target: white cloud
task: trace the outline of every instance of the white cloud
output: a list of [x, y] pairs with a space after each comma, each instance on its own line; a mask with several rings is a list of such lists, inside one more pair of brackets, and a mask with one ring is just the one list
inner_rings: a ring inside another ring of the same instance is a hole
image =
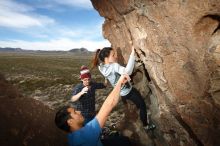
[[[0, 26], [12, 28], [14, 29], [10, 29], [16, 33], [24, 35], [24, 39], [18, 39], [14, 37], [7, 38], [7, 41], [0, 40], [0, 47], [11, 47], [34, 50], [69, 50], [73, 48], [79, 48], [84, 47], [92, 51], [97, 50], [95, 49], [100, 48], [111, 45], [107, 40], [102, 40], [102, 26], [103, 20], [96, 20], [93, 22], [89, 22], [85, 25], [75, 26], [73, 25], [69, 26], [62, 22], [56, 23], [54, 19], [53, 19], [48, 16], [38, 14], [37, 8], [45, 9], [45, 8], [49, 10], [55, 7], [58, 9], [63, 9], [67, 6], [76, 7], [86, 9], [93, 9], [92, 5], [90, 0], [44, 0], [34, 1], [31, 6], [25, 4], [19, 3], [14, 0], [0, 0]], [[26, 37], [30, 40], [36, 40], [32, 41], [25, 40]], [[50, 24], [54, 24], [48, 27], [46, 27]], [[26, 29], [19, 29], [24, 28]], [[46, 6], [44, 7], [40, 6]]]
[[54, 0], [59, 4], [63, 4], [63, 5], [76, 7], [88, 9], [93, 9], [93, 8], [92, 4], [90, 0]]
[[83, 47], [86, 48], [91, 51], [95, 51], [98, 48], [102, 48], [108, 46], [110, 46], [110, 44], [107, 40], [101, 41], [82, 40], [76, 40], [76, 41], [65, 38], [61, 38], [59, 39], [41, 42], [40, 41], [36, 42], [30, 42], [21, 40], [5, 41], [0, 41], [0, 46], [3, 47], [10, 47], [26, 49], [31, 50], [69, 50], [75, 48], [79, 48]]
[[82, 24], [80, 27], [72, 26], [67, 27], [63, 25], [52, 25], [49, 27], [37, 27], [33, 29], [18, 29], [15, 31], [21, 34], [24, 34], [24, 36], [29, 36], [29, 39], [33, 39], [35, 40], [40, 39], [47, 40], [63, 38], [67, 38], [73, 40], [96, 40], [103, 39], [102, 34], [102, 27], [101, 27], [103, 22], [97, 23], [96, 21], [96, 24], [83, 26]]
[[44, 26], [55, 22], [54, 20], [46, 16], [36, 14], [32, 13], [34, 10], [34, 8], [30, 7], [30, 6], [14, 2], [15, 1], [9, 0], [1, 0], [0, 3], [0, 26], [14, 28], [26, 28], [36, 26]]
[[9, 11], [11, 10], [19, 12], [25, 12], [32, 11], [33, 9], [33, 8], [27, 5], [25, 5], [21, 3], [17, 3], [11, 0], [1, 0], [0, 3], [0, 7], [2, 11], [2, 9], [5, 10], [9, 10]]
[[102, 35], [102, 25], [103, 21], [99, 21], [101, 22], [96, 22], [96, 24], [90, 25], [86, 25], [79, 27], [60, 27], [54, 30], [50, 30], [50, 32], [54, 32], [60, 36], [61, 38], [61, 36], [66, 38], [66, 37], [70, 38], [87, 39], [97, 39], [101, 37]]

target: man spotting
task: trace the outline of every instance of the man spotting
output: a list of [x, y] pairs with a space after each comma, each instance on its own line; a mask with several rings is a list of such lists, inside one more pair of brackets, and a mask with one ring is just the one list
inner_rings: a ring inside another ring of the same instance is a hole
[[[112, 92], [108, 95], [97, 115], [91, 121], [84, 125], [84, 120], [85, 120], [80, 111], [70, 107], [64, 107], [61, 109], [56, 113], [55, 122], [57, 126], [58, 127], [63, 130], [69, 133], [68, 136], [68, 142], [70, 146], [102, 146], [102, 141], [101, 143], [100, 137], [102, 129], [104, 126], [108, 116], [112, 110], [117, 104], [119, 102], [120, 92], [121, 87], [130, 79], [128, 75], [122, 75], [119, 79]], [[128, 146], [131, 144], [125, 139], [123, 139], [123, 142], [119, 144], [110, 144], [113, 146], [124, 145]]]

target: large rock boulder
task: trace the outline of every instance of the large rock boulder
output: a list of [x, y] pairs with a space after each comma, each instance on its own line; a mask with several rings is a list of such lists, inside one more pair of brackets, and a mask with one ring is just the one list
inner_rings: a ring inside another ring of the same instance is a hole
[[53, 110], [49, 109], [49, 107], [43, 104], [43, 103], [32, 98], [26, 98], [21, 96], [16, 89], [16, 88], [6, 81], [2, 75], [0, 75], [0, 130], [1, 128], [0, 137], [0, 142], [1, 146], [60, 146], [67, 145], [66, 138], [65, 134], [55, 126], [54, 119], [55, 115]]
[[[113, 47], [117, 50], [121, 63], [126, 63], [129, 56], [132, 44], [136, 49], [136, 58], [137, 62], [133, 79], [135, 85], [145, 98], [148, 105], [152, 120], [157, 124], [157, 128], [153, 133], [146, 135], [142, 132], [139, 121], [127, 115], [125, 130], [127, 134], [139, 141], [141, 145], [153, 145], [192, 146], [196, 145], [203, 146], [215, 146], [220, 145], [220, 67], [220, 0], [138, 0], [91, 0], [94, 7], [105, 20], [103, 27], [103, 36], [110, 41]], [[134, 121], [129, 124], [129, 119]]]

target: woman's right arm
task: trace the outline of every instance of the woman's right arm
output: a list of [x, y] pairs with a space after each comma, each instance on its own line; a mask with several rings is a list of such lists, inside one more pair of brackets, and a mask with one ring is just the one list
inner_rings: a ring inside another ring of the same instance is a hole
[[125, 69], [125, 73], [128, 73], [126, 74], [131, 75], [132, 74], [135, 62], [135, 54], [134, 47], [132, 47], [132, 51], [129, 58], [128, 62]]
[[132, 52], [131, 53], [127, 64], [126, 67], [124, 67], [120, 65], [117, 63], [115, 63], [114, 67], [115, 71], [119, 73], [120, 74], [126, 74], [131, 75], [132, 74], [135, 62], [135, 57], [134, 53], [135, 55], [134, 47], [132, 47]]

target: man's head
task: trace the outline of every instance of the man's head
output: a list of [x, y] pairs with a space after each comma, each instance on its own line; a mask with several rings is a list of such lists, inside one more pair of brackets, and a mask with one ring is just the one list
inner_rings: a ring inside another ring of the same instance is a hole
[[76, 131], [74, 130], [80, 129], [83, 125], [84, 121], [84, 117], [82, 116], [80, 111], [78, 111], [73, 108], [69, 106], [64, 106], [66, 107], [62, 107], [56, 114], [55, 121], [57, 127], [67, 132]]
[[85, 86], [89, 86], [91, 78], [91, 75], [89, 70], [86, 66], [82, 65], [84, 66], [81, 66], [80, 75], [80, 77], [84, 85]]

